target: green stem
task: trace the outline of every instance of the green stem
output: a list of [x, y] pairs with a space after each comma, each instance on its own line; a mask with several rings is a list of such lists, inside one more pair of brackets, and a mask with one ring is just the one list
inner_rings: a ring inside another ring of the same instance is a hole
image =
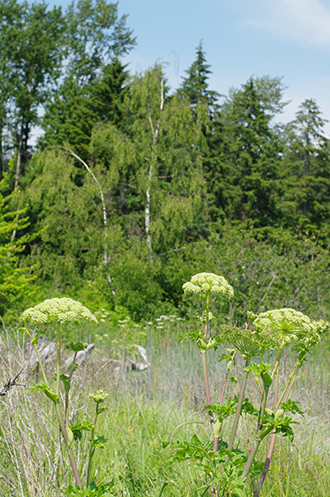
[[[65, 395], [65, 419], [66, 427], [68, 430], [69, 424], [69, 392], [66, 392]], [[73, 367], [74, 366], [77, 354], [77, 352], [75, 352], [71, 366], [70, 375], [70, 386], [74, 370]]]
[[247, 477], [250, 471], [252, 464], [257, 453], [257, 451], [261, 442], [272, 430], [272, 426], [266, 426], [266, 427], [259, 431], [258, 436], [254, 442], [253, 446], [249, 454], [249, 456], [246, 464], [243, 471], [242, 475], [243, 479]]
[[[241, 388], [238, 400], [238, 403], [232, 428], [232, 430], [228, 446], [228, 450], [231, 451], [233, 447], [234, 440], [236, 435], [239, 421], [239, 418], [241, 413], [241, 409], [244, 397], [247, 380], [248, 373], [249, 372], [245, 371]], [[248, 359], [246, 359], [245, 368], [247, 368], [248, 364]]]
[[278, 349], [277, 355], [274, 367], [271, 376], [273, 380], [275, 375], [276, 374], [279, 369], [280, 360], [282, 355], [285, 343], [284, 339], [283, 339]]
[[98, 417], [98, 410], [99, 404], [96, 404], [96, 412], [94, 422], [94, 426], [91, 432], [90, 443], [89, 457], [87, 473], [87, 481], [86, 486], [88, 487], [90, 483], [91, 472], [92, 468], [92, 461], [94, 454], [95, 449], [94, 446], [94, 439], [95, 429]]
[[[211, 404], [211, 400], [209, 384], [207, 367], [206, 358], [206, 352], [201, 350], [203, 369], [204, 383], [205, 389], [207, 406]], [[211, 410], [208, 411], [208, 412], [212, 429], [213, 432], [214, 426], [214, 421], [213, 414]]]
[[[38, 361], [43, 377], [45, 383], [48, 383], [47, 380], [44, 369], [42, 363], [41, 359], [37, 346], [37, 344], [33, 344], [33, 345], [35, 349]], [[33, 338], [31, 334], [29, 333], [27, 329], [26, 328], [26, 332], [30, 338], [32, 343], [33, 343]]]
[[[245, 478], [247, 477], [250, 471], [253, 462], [262, 439], [273, 429], [268, 427], [262, 428], [260, 423], [265, 411], [266, 402], [269, 388], [264, 387], [264, 389], [260, 411], [259, 416], [257, 430], [257, 437], [249, 454], [247, 462], [243, 471], [242, 477]], [[275, 389], [275, 402], [277, 403], [278, 390], [279, 370], [279, 366], [285, 343], [284, 339], [283, 339], [278, 349], [277, 356], [274, 367], [272, 373], [272, 380], [276, 374]]]
[[[61, 430], [64, 436], [65, 442], [68, 448], [68, 453], [70, 462], [74, 475], [77, 486], [80, 488], [82, 487], [80, 476], [78, 471], [74, 455], [72, 450], [70, 447], [70, 443], [67, 430], [66, 431], [63, 419], [59, 404], [56, 404], [56, 411]], [[57, 327], [57, 358], [56, 381], [56, 392], [59, 398], [60, 396], [60, 385], [61, 363], [61, 324], [62, 323], [58, 322]]]
[[279, 407], [284, 397], [288, 390], [288, 388], [291, 392], [295, 378], [296, 375], [298, 371], [302, 365], [306, 354], [303, 354], [298, 360], [295, 365], [287, 381], [284, 389], [280, 398], [277, 403], [275, 407], [275, 412]]
[[262, 426], [261, 424], [261, 420], [264, 415], [265, 411], [267, 398], [269, 390], [269, 386], [264, 386], [264, 388], [261, 405], [260, 408], [258, 419], [257, 429], [256, 433], [257, 433], [261, 430]]
[[[297, 373], [302, 364], [305, 357], [306, 353], [301, 353], [290, 375], [287, 380], [285, 387], [282, 393], [280, 398], [275, 403], [275, 408], [274, 412], [276, 413], [284, 397], [286, 402], [287, 401], [291, 390], [293, 386]], [[260, 475], [259, 489], [254, 491], [253, 497], [259, 497], [260, 493], [269, 469], [275, 446], [276, 438], [276, 431], [274, 430], [272, 434], [271, 440], [264, 466], [261, 476]]]
[[62, 323], [58, 322], [57, 327], [57, 364], [56, 383], [56, 392], [59, 397], [60, 395], [60, 379], [61, 359], [61, 324]]
[[68, 435], [66, 430], [65, 427], [62, 415], [59, 404], [56, 404], [56, 411], [61, 430], [66, 444], [69, 450], [68, 451], [69, 458], [70, 462], [74, 475], [77, 486], [81, 489], [82, 485], [79, 473], [77, 467], [74, 455], [72, 449], [69, 448], [70, 444]]

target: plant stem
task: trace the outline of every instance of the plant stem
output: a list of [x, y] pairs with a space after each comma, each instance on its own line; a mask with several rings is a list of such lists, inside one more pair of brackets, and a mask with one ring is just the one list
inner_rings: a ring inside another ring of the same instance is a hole
[[[262, 429], [260, 423], [265, 411], [266, 402], [269, 389], [270, 388], [265, 386], [264, 389], [260, 411], [258, 420], [257, 433], [257, 437], [249, 454], [248, 459], [243, 471], [242, 475], [243, 479], [247, 477], [250, 471], [253, 462], [262, 439], [271, 431], [271, 427], [269, 430], [267, 427]], [[277, 403], [278, 393], [279, 373], [279, 369], [280, 361], [283, 351], [285, 343], [284, 337], [278, 349], [277, 355], [274, 367], [272, 373], [272, 380], [276, 374], [275, 389], [275, 403]]]
[[249, 456], [246, 464], [243, 471], [242, 476], [245, 479], [248, 475], [255, 457], [260, 444], [263, 439], [267, 436], [270, 431], [272, 431], [272, 427], [267, 427], [266, 425], [266, 427], [259, 431], [259, 435], [254, 442], [253, 446], [249, 454]]
[[253, 497], [259, 497], [259, 495], [266, 477], [268, 471], [270, 466], [270, 464], [274, 449], [276, 440], [276, 431], [274, 430], [271, 437], [271, 440], [269, 448], [263, 470], [260, 478], [260, 482], [259, 489], [254, 491], [254, 493]]
[[[241, 409], [244, 397], [247, 380], [248, 373], [249, 372], [245, 371], [241, 388], [238, 400], [238, 403], [232, 428], [232, 430], [228, 446], [228, 450], [231, 451], [232, 449], [238, 426]], [[245, 368], [247, 368], [248, 364], [248, 359], [246, 359]]]
[[[56, 411], [61, 430], [63, 434], [66, 444], [68, 448], [68, 453], [70, 462], [74, 475], [77, 486], [80, 488], [82, 487], [80, 476], [77, 467], [74, 455], [72, 450], [70, 447], [70, 443], [67, 430], [66, 431], [63, 419], [59, 404], [57, 402], [56, 407]], [[59, 322], [57, 326], [57, 358], [56, 381], [56, 392], [59, 398], [60, 396], [60, 380], [61, 358], [61, 323]]]
[[231, 368], [232, 363], [235, 358], [236, 354], [237, 354], [237, 350], [235, 350], [230, 361], [230, 366], [229, 368], [227, 364], [227, 370], [224, 381], [223, 387], [221, 392], [220, 401], [220, 406], [222, 406], [225, 392], [227, 383]]
[[86, 486], [88, 487], [90, 483], [90, 479], [92, 466], [92, 461], [94, 454], [95, 449], [94, 448], [94, 439], [95, 429], [98, 417], [98, 410], [99, 404], [96, 404], [96, 412], [94, 422], [94, 426], [91, 432], [90, 443], [89, 457], [87, 473], [87, 479]]
[[[269, 386], [264, 385], [264, 389], [258, 418], [257, 429], [257, 437], [250, 451], [248, 459], [243, 472], [242, 477], [247, 477], [251, 468], [253, 462], [260, 444], [262, 439], [267, 435], [267, 427], [263, 430], [262, 429], [261, 421], [264, 415], [265, 411], [267, 398], [269, 390]], [[261, 430], [266, 433], [258, 436], [260, 434]]]
[[[302, 366], [306, 353], [301, 353], [290, 375], [287, 380], [285, 387], [282, 393], [280, 399], [275, 400], [275, 408], [274, 412], [276, 413], [283, 399], [287, 401], [294, 384], [299, 368]], [[276, 438], [276, 433], [277, 432], [273, 431], [269, 448], [262, 473], [260, 477], [260, 482], [259, 489], [254, 491], [253, 497], [259, 497], [259, 495], [263, 485], [269, 469], [275, 446]]]
[[292, 390], [295, 379], [298, 371], [302, 365], [306, 354], [303, 354], [298, 360], [295, 365], [287, 381], [281, 396], [277, 403], [276, 404], [276, 410], [278, 409], [285, 395], [287, 394], [287, 398], [291, 390]]
[[[211, 404], [211, 399], [209, 385], [208, 375], [206, 359], [206, 352], [201, 350], [203, 369], [204, 383], [205, 389], [207, 406]], [[208, 411], [208, 412], [212, 429], [212, 432], [214, 429], [214, 421], [213, 414], [211, 410]]]
[[57, 358], [56, 387], [56, 392], [59, 397], [60, 395], [60, 378], [61, 358], [61, 324], [62, 323], [58, 322], [57, 327]]
[[67, 431], [66, 431], [62, 415], [59, 404], [56, 404], [56, 411], [61, 430], [66, 444], [69, 450], [68, 451], [69, 458], [70, 462], [74, 475], [77, 486], [81, 489], [82, 485], [79, 473], [77, 467], [74, 455], [72, 449], [69, 448], [70, 443]]
[[31, 334], [29, 333], [27, 329], [26, 328], [26, 332], [31, 340], [32, 344], [33, 343], [34, 349], [35, 349], [38, 361], [42, 374], [43, 378], [45, 383], [47, 383], [47, 379], [45, 373], [41, 359], [37, 346], [37, 344], [34, 344], [33, 342], [33, 338]]
[[268, 386], [264, 386], [263, 397], [262, 395], [262, 400], [259, 413], [257, 427], [256, 433], [258, 433], [262, 427], [261, 422], [262, 417], [264, 416], [266, 405], [267, 398], [269, 390], [269, 388]]
[[[66, 427], [68, 430], [69, 422], [69, 392], [66, 392], [65, 395], [65, 417]], [[74, 366], [77, 354], [77, 352], [75, 352], [71, 366], [70, 375], [70, 386], [71, 384], [71, 380], [74, 372], [73, 367]]]

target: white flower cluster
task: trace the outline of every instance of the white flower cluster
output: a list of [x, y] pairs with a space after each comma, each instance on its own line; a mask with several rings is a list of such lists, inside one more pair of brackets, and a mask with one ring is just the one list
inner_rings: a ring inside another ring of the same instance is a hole
[[223, 296], [229, 299], [233, 297], [234, 293], [233, 288], [229, 284], [225, 278], [212, 273], [199, 273], [191, 277], [191, 281], [184, 284], [183, 287], [184, 293], [188, 293], [199, 294], [204, 298], [207, 293], [221, 294]]
[[328, 328], [328, 324], [322, 321], [312, 321], [309, 317], [298, 311], [288, 308], [282, 308], [264, 312], [256, 316], [252, 313], [248, 313], [249, 320], [253, 320], [254, 328], [259, 337], [269, 338], [274, 342], [278, 342], [284, 335], [286, 343], [289, 343], [295, 341], [308, 341], [313, 340], [318, 341], [320, 337], [319, 335]]
[[55, 298], [51, 299], [48, 299], [41, 303], [24, 311], [21, 317], [21, 320], [26, 323], [31, 323], [36, 325], [44, 323], [65, 322], [77, 322], [88, 321], [97, 323], [96, 317], [85, 307], [80, 303], [69, 298]]

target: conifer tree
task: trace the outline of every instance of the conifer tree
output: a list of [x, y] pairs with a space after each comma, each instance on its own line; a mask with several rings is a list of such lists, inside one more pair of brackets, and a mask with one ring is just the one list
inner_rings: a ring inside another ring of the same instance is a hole
[[222, 108], [222, 120], [225, 136], [222, 143], [222, 164], [226, 171], [227, 182], [230, 186], [227, 196], [226, 212], [229, 218], [243, 221], [249, 219], [254, 220], [257, 226], [264, 226], [278, 221], [280, 214], [276, 206], [276, 193], [279, 187], [278, 182], [278, 175], [283, 147], [280, 137], [270, 123], [273, 116], [263, 102], [263, 96], [256, 86], [255, 82], [252, 77], [241, 89], [232, 91], [230, 97]]
[[295, 119], [287, 126], [288, 148], [285, 159], [285, 193], [284, 197], [285, 205], [291, 207], [291, 211], [296, 219], [302, 216], [301, 221], [308, 220], [320, 227], [323, 223], [328, 222], [330, 211], [330, 142], [324, 135], [323, 130], [326, 120], [322, 119], [320, 109], [314, 100], [306, 99], [300, 106]]
[[209, 76], [212, 72], [210, 69], [211, 66], [206, 62], [205, 52], [203, 50], [203, 44], [201, 40], [196, 50], [196, 59], [187, 71], [186, 71], [187, 77], [183, 79], [182, 84], [178, 91], [179, 95], [187, 98], [194, 112], [195, 119], [197, 118], [198, 106], [206, 106], [209, 116], [213, 115], [219, 95], [217, 92], [209, 90], [209, 86], [208, 82]]
[[125, 66], [116, 57], [113, 62], [103, 67], [100, 75], [83, 87], [79, 87], [76, 80], [73, 76], [67, 77], [52, 101], [47, 106], [42, 126], [45, 130], [45, 134], [40, 140], [40, 146], [62, 145], [67, 142], [84, 160], [88, 158], [90, 141], [93, 127], [96, 123], [110, 123], [119, 124], [121, 120], [121, 108], [126, 90], [125, 84], [128, 76]]

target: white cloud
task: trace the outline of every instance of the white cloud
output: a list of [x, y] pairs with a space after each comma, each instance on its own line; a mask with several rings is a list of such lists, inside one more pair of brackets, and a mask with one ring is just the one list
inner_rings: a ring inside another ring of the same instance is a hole
[[305, 44], [326, 47], [330, 47], [330, 8], [321, 0], [257, 0], [249, 4], [250, 9], [248, 15], [242, 22], [253, 26], [267, 30], [272, 30], [280, 36], [289, 37]]

